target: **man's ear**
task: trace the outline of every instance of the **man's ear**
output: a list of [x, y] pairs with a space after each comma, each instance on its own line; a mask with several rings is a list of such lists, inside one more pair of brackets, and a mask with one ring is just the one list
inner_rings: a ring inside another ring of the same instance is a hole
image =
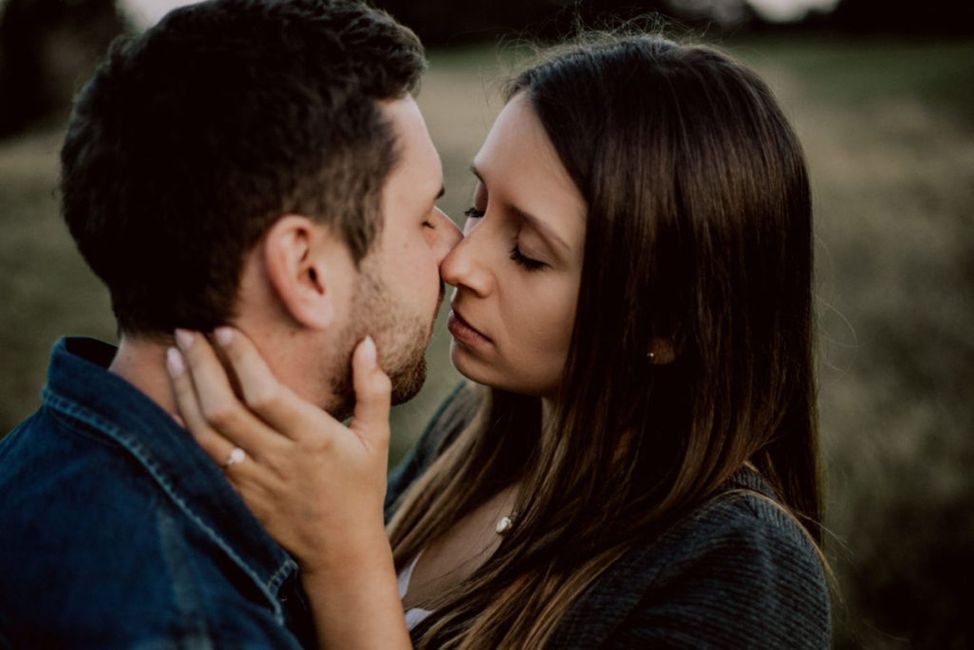
[[326, 329], [334, 321], [336, 309], [335, 286], [342, 268], [348, 264], [348, 250], [342, 238], [336, 237], [332, 229], [300, 215], [287, 215], [278, 219], [265, 234], [261, 242], [261, 254], [269, 283], [284, 308], [294, 320], [311, 329]]

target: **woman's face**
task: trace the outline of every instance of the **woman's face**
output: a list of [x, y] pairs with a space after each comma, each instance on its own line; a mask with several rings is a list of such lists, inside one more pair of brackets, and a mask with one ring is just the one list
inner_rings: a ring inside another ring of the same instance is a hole
[[472, 207], [468, 210], [463, 239], [441, 263], [442, 279], [455, 287], [448, 327], [453, 337], [450, 357], [458, 370], [473, 381], [517, 393], [544, 396], [552, 396], [560, 384], [573, 327], [582, 266], [586, 210], [584, 200], [564, 168], [525, 94], [514, 96], [499, 115], [472, 165], [478, 180]]

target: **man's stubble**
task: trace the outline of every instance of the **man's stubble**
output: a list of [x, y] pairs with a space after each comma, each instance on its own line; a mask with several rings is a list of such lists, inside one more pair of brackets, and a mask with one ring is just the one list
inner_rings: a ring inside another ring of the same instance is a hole
[[343, 419], [352, 415], [355, 401], [351, 372], [351, 356], [356, 345], [367, 335], [371, 335], [376, 343], [381, 367], [390, 378], [392, 386], [392, 404], [398, 404], [409, 400], [417, 394], [425, 382], [427, 371], [425, 356], [436, 314], [444, 295], [444, 287], [441, 281], [437, 309], [425, 319], [412, 313], [402, 301], [388, 291], [381, 280], [378, 270], [367, 259], [362, 261], [357, 288], [353, 295], [349, 321], [337, 338], [337, 345], [329, 363], [334, 404], [328, 410], [336, 417]]

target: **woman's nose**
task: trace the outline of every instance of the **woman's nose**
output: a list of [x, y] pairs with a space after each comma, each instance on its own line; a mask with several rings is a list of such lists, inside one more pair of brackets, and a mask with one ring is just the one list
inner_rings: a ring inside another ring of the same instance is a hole
[[490, 274], [486, 266], [480, 262], [477, 248], [478, 240], [475, 231], [471, 231], [457, 243], [441, 262], [440, 267], [440, 274], [443, 281], [458, 288], [462, 286], [480, 295], [486, 295], [491, 289], [491, 279]]

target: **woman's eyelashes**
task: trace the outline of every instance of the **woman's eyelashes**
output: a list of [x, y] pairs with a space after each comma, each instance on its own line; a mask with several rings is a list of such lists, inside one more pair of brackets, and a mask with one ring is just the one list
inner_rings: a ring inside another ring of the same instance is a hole
[[[516, 240], [509, 252], [510, 259], [528, 271], [537, 271], [549, 265], [539, 260], [534, 259], [523, 254]], [[479, 219], [485, 217], [485, 211], [472, 206], [463, 213], [467, 219]]]
[[524, 268], [529, 271], [536, 271], [548, 266], [544, 262], [525, 256], [520, 250], [516, 241], [510, 252], [510, 259]]

